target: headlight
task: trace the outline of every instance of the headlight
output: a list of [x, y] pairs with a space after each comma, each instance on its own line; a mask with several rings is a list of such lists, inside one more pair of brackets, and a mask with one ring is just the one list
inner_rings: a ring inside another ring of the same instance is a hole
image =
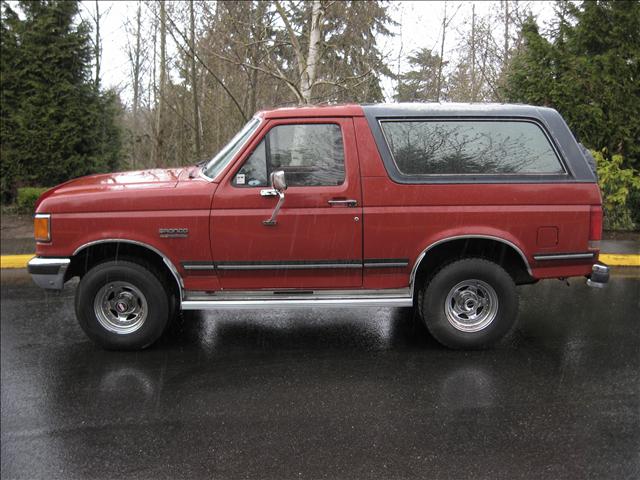
[[50, 231], [50, 222], [51, 214], [36, 214], [34, 218], [34, 237], [37, 242], [48, 242], [51, 240]]

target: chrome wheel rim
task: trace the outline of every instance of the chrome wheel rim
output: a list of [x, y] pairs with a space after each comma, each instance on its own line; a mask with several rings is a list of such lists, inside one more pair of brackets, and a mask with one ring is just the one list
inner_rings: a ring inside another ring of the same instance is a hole
[[114, 281], [106, 284], [100, 289], [95, 297], [94, 304], [94, 309], [96, 317], [101, 326], [111, 332], [118, 334], [130, 334], [140, 329], [144, 323], [148, 314], [148, 310], [146, 298], [138, 288], [128, 282], [122, 281]]
[[469, 279], [456, 284], [449, 292], [445, 301], [445, 314], [447, 319], [452, 326], [458, 330], [465, 332], [476, 332], [482, 330], [492, 323], [496, 316], [498, 311], [498, 297], [494, 288], [484, 281], [476, 279]]

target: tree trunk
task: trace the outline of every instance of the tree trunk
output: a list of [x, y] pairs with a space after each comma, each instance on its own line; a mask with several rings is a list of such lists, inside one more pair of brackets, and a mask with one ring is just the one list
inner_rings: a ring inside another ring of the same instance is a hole
[[164, 166], [165, 161], [164, 154], [164, 116], [166, 89], [166, 10], [164, 0], [160, 0], [159, 4], [160, 8], [160, 65], [159, 82], [157, 102], [156, 135], [155, 164], [160, 167]]
[[201, 153], [201, 125], [199, 105], [199, 99], [197, 90], [198, 82], [196, 66], [195, 43], [195, 26], [194, 1], [190, 0], [189, 4], [190, 22], [190, 53], [191, 75], [191, 84], [193, 104], [194, 146], [194, 152], [196, 161], [200, 161]]
[[300, 80], [300, 88], [304, 103], [308, 104], [312, 102], [312, 91], [316, 80], [317, 64], [319, 60], [322, 31], [323, 12], [322, 5], [320, 0], [314, 0], [312, 6], [311, 24], [309, 34], [309, 44], [305, 67]]
[[[157, 110], [157, 100], [158, 96], [157, 87], [157, 50], [158, 20], [156, 19], [153, 23], [153, 52], [151, 66], [152, 71], [149, 80], [149, 87], [147, 91], [147, 103], [151, 115], [146, 123], [147, 127], [149, 130], [149, 138], [151, 141], [150, 153], [148, 163], [151, 166], [155, 165], [157, 153], [156, 152], [157, 148], [156, 139], [157, 135], [156, 130], [157, 118], [156, 120]], [[152, 4], [150, 8], [155, 8], [155, 4]]]
[[503, 65], [503, 69], [507, 63], [509, 51], [509, 4], [508, 0], [504, 0], [504, 42]]
[[471, 101], [474, 102], [476, 101], [476, 73], [475, 69], [476, 57], [476, 45], [475, 22], [475, 4], [472, 4], [472, 13], [471, 36], [471, 75]]
[[444, 12], [442, 24], [442, 35], [440, 52], [440, 56], [438, 70], [437, 84], [436, 95], [436, 101], [439, 102], [441, 97], [441, 91], [443, 79], [442, 77], [443, 65], [444, 60], [443, 59], [444, 52], [445, 38], [447, 23], [446, 10], [447, 4], [445, 0], [444, 7]]
[[133, 143], [131, 165], [134, 169], [138, 159], [140, 142], [139, 119], [140, 89], [141, 77], [140, 79], [141, 61], [141, 5], [139, 1], [136, 16], [135, 45], [135, 49], [133, 53], [133, 73], [133, 103], [132, 107], [133, 125]]
[[95, 3], [96, 12], [95, 17], [96, 32], [95, 34], [94, 51], [96, 64], [95, 81], [94, 79], [95, 88], [98, 89], [100, 85], [101, 52], [100, 24], [99, 2], [96, 0]]

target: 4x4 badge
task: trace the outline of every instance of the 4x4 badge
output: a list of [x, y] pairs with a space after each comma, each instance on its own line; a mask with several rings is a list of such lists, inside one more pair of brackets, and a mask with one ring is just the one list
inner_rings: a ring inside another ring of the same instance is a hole
[[159, 228], [159, 234], [161, 238], [184, 238], [188, 237], [189, 232], [188, 228]]

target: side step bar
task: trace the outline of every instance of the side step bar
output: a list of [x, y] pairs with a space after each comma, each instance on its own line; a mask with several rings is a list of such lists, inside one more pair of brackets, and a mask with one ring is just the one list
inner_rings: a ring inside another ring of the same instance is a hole
[[389, 290], [313, 291], [296, 292], [292, 291], [282, 291], [218, 292], [214, 293], [192, 292], [187, 292], [181, 303], [182, 310], [253, 309], [280, 308], [307, 308], [316, 306], [341, 308], [360, 307], [409, 307], [413, 305], [413, 299], [408, 288]]

